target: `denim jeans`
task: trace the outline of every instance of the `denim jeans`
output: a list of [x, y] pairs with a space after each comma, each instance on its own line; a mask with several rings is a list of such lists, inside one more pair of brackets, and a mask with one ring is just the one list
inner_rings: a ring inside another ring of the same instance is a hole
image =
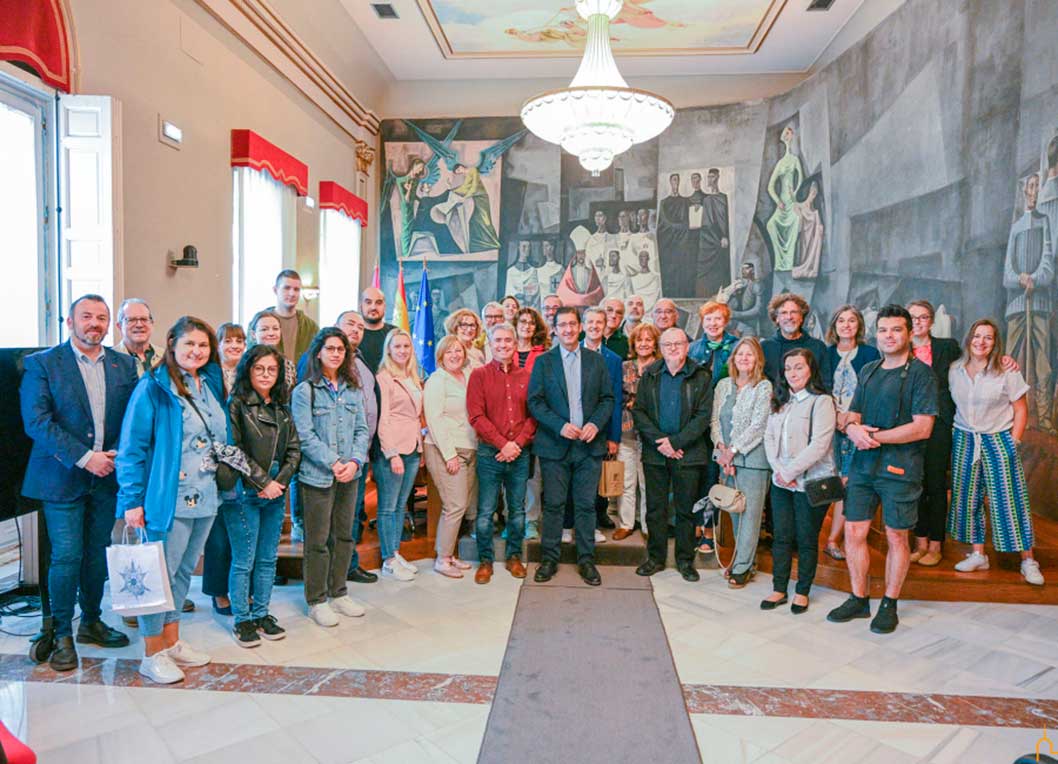
[[[222, 517], [217, 520], [226, 524], [231, 544], [232, 563], [228, 587], [235, 624], [267, 616], [275, 574], [278, 548], [285, 511], [285, 497], [269, 500], [252, 495], [244, 495], [239, 503], [224, 503], [221, 508]], [[249, 602], [252, 586], [253, 597], [252, 611]]]
[[204, 548], [202, 583], [202, 590], [204, 594], [214, 597], [229, 597], [229, 580], [232, 564], [232, 547], [225, 519], [227, 511], [238, 505], [238, 500], [222, 502]]
[[179, 622], [183, 603], [189, 590], [191, 575], [199, 560], [214, 521], [214, 516], [198, 518], [174, 518], [172, 526], [168, 532], [147, 530], [148, 541], [161, 541], [164, 546], [165, 557], [175, 609], [162, 613], [139, 616], [138, 621], [141, 635], [145, 637], [159, 636], [166, 624]]
[[377, 456], [372, 462], [372, 468], [378, 490], [377, 523], [382, 561], [390, 559], [399, 549], [407, 502], [413, 489], [420, 462], [420, 454], [417, 452], [400, 456], [404, 464], [404, 475], [397, 475], [391, 470], [390, 460], [381, 455]]
[[507, 512], [506, 558], [521, 557], [524, 537], [525, 515], [525, 499], [531, 453], [526, 449], [513, 462], [500, 462], [496, 460], [498, 449], [487, 443], [480, 443], [477, 454], [478, 508], [475, 526], [479, 560], [483, 562], [492, 562], [494, 555], [493, 537], [494, 533], [494, 515], [501, 487], [504, 489]]
[[303, 528], [303, 516], [304, 512], [303, 501], [296, 473], [291, 479], [288, 487], [288, 491], [290, 500], [290, 507], [291, 523], [293, 527]]
[[44, 518], [51, 547], [50, 565], [48, 575], [49, 596], [56, 637], [72, 636], [72, 623], [75, 599], [79, 603], [84, 625], [96, 622], [101, 618], [101, 601], [107, 574], [105, 549], [110, 543], [115, 514], [116, 496], [112, 491], [96, 488], [78, 500], [71, 502], [43, 502]]
[[319, 488], [306, 484], [300, 487], [304, 503], [305, 538], [303, 564], [304, 591], [307, 604], [311, 606], [325, 602], [329, 598], [340, 598], [347, 594], [347, 574], [351, 552], [353, 546], [351, 528], [360, 477], [351, 482], [342, 484], [335, 479], [329, 487]]

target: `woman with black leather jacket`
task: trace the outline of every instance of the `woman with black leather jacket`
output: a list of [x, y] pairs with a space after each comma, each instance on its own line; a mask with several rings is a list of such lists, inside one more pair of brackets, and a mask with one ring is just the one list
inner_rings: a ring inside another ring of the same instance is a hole
[[[256, 345], [246, 352], [238, 366], [229, 406], [233, 442], [246, 454], [251, 473], [240, 478], [241, 501], [224, 505], [225, 518], [232, 549], [232, 561], [229, 589], [234, 620], [233, 637], [241, 647], [258, 646], [261, 636], [270, 640], [283, 639], [285, 632], [268, 613], [285, 506], [284, 496], [301, 460], [299, 439], [288, 404], [289, 392], [285, 378], [283, 356], [271, 345]], [[252, 607], [249, 601], [251, 586], [253, 593]]]

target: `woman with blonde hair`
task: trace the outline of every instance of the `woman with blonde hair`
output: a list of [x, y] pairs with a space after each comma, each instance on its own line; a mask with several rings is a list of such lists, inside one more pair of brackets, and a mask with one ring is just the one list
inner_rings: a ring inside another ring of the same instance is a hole
[[434, 570], [445, 577], [462, 578], [464, 571], [472, 566], [458, 559], [455, 553], [460, 524], [469, 507], [477, 505], [476, 455], [477, 436], [469, 422], [466, 401], [466, 387], [469, 374], [466, 350], [458, 337], [450, 335], [441, 339], [436, 348], [437, 369], [429, 378], [424, 386], [423, 405], [428, 432], [425, 437], [424, 456], [427, 467], [440, 496], [442, 513], [437, 530]]
[[764, 437], [771, 406], [772, 385], [764, 375], [764, 355], [759, 340], [754, 337], [746, 337], [737, 341], [732, 348], [727, 365], [729, 374], [718, 382], [714, 392], [711, 431], [714, 442], [714, 458], [720, 469], [722, 482], [733, 485], [746, 496], [745, 513], [731, 515], [735, 540], [734, 558], [728, 571], [729, 587], [742, 588], [754, 576], [756, 551], [764, 505], [769, 486], [770, 468], [764, 446]]
[[648, 533], [646, 523], [646, 485], [642, 462], [642, 448], [634, 423], [632, 412], [640, 379], [647, 368], [661, 359], [659, 330], [652, 324], [642, 322], [632, 328], [628, 336], [630, 359], [623, 361], [622, 372], [623, 403], [621, 435], [618, 450], [618, 460], [624, 464], [624, 483], [618, 511], [619, 526], [613, 533], [614, 540], [620, 541], [631, 535], [636, 521], [637, 488], [641, 497], [638, 503], [641, 532], [645, 538]]
[[453, 312], [445, 321], [445, 329], [447, 334], [458, 338], [463, 345], [466, 353], [470, 371], [485, 364], [486, 360], [485, 353], [477, 344], [477, 340], [483, 333], [481, 320], [475, 312], [467, 308], [460, 308]]
[[378, 431], [379, 447], [371, 463], [378, 489], [377, 520], [383, 573], [401, 581], [412, 581], [418, 569], [401, 556], [399, 550], [407, 500], [413, 489], [421, 458], [422, 442], [423, 389], [410, 335], [402, 329], [394, 329], [387, 336], [383, 346], [383, 355], [376, 379], [380, 396]]
[[989, 569], [989, 561], [985, 553], [984, 499], [987, 495], [994, 550], [998, 552], [1018, 552], [1021, 557], [1021, 574], [1028, 583], [1043, 586], [1044, 580], [1033, 554], [1033, 530], [1025, 472], [1018, 448], [1025, 431], [1028, 419], [1027, 393], [1030, 389], [1019, 371], [1004, 371], [1002, 341], [997, 323], [983, 318], [971, 326], [964, 341], [962, 356], [949, 369], [950, 389], [955, 408], [952, 448], [952, 491], [948, 530], [954, 540], [972, 545], [972, 552], [954, 566], [959, 573]]

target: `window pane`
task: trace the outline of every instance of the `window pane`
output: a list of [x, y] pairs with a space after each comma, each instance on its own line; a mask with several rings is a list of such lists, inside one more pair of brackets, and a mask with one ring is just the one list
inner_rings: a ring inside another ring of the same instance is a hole
[[7, 315], [25, 317], [25, 319], [0, 322], [0, 347], [32, 347], [39, 343], [40, 296], [43, 286], [40, 270], [40, 232], [42, 224], [38, 207], [40, 192], [34, 117], [0, 102], [0, 182], [0, 252], [4, 253], [5, 282], [18, 287], [6, 290]]
[[359, 282], [361, 227], [359, 222], [351, 219], [339, 211], [328, 209], [321, 212], [321, 236], [319, 278], [320, 295], [319, 312], [321, 322], [328, 323], [335, 320], [340, 312], [356, 308]]
[[284, 197], [295, 192], [275, 181], [268, 173], [246, 168], [236, 168], [234, 181], [236, 186], [233, 239], [236, 262], [233, 274], [236, 280], [234, 292], [235, 300], [234, 310], [235, 320], [245, 326], [257, 311], [274, 305], [275, 299], [272, 289], [276, 275], [284, 266], [284, 251], [287, 239], [284, 222], [290, 217], [284, 213]]

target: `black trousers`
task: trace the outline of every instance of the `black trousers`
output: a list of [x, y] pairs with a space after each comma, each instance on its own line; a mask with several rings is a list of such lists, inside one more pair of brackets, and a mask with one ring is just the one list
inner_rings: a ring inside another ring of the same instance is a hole
[[557, 562], [560, 557], [561, 538], [567, 497], [572, 493], [577, 555], [578, 562], [594, 559], [594, 534], [596, 527], [595, 501], [601, 469], [602, 456], [592, 456], [582, 444], [576, 444], [564, 460], [540, 458], [543, 493], [542, 499], [541, 552], [542, 559]]
[[915, 537], [926, 538], [934, 542], [943, 542], [946, 533], [947, 523], [949, 481], [948, 476], [952, 444], [952, 431], [950, 425], [946, 427], [939, 422], [925, 446], [924, 463], [923, 488], [919, 501], [918, 520], [914, 532]]
[[673, 512], [675, 516], [675, 556], [677, 564], [693, 562], [695, 557], [693, 505], [700, 497], [700, 489], [705, 469], [704, 465], [680, 465], [678, 460], [667, 459], [664, 465], [643, 464], [646, 487], [647, 525], [649, 535], [647, 549], [649, 558], [663, 565], [667, 557], [669, 498], [671, 492]]
[[813, 583], [818, 561], [818, 542], [823, 522], [828, 510], [828, 506], [814, 507], [810, 505], [804, 492], [785, 489], [772, 484], [770, 491], [774, 534], [772, 544], [773, 570], [773, 590], [786, 595], [792, 566], [793, 546], [795, 542], [798, 550], [798, 579], [795, 593], [807, 596]]

